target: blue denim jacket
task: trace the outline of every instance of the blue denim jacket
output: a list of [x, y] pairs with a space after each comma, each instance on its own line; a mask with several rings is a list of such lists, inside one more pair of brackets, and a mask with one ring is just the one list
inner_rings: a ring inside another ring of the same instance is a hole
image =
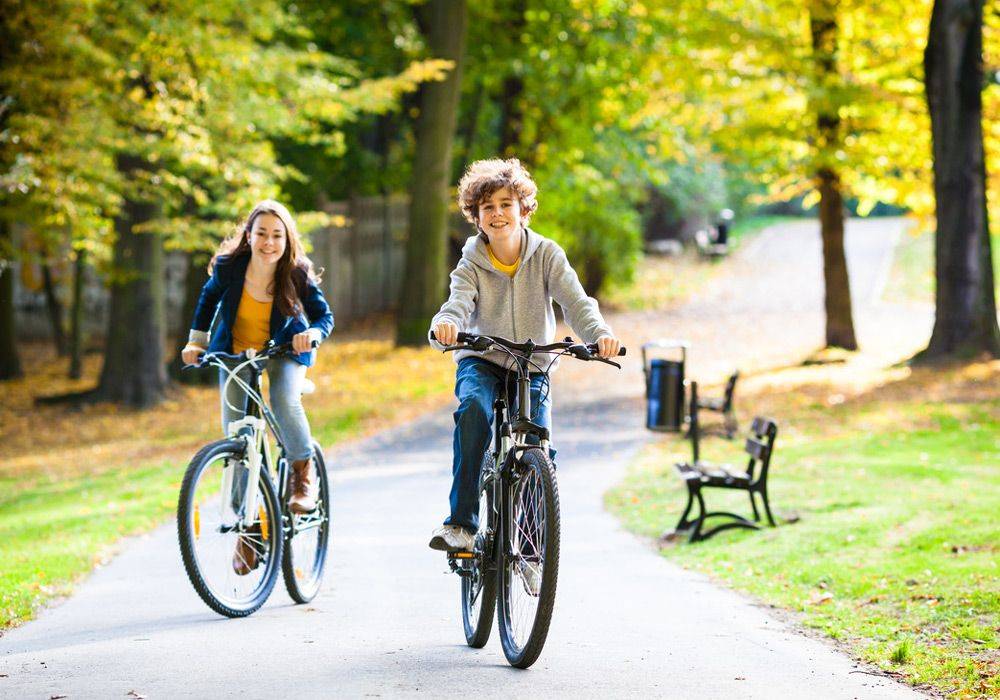
[[[238, 257], [220, 256], [216, 261], [211, 276], [202, 289], [194, 314], [191, 338], [207, 336], [210, 328], [215, 324], [207, 351], [232, 353], [232, 330], [241, 298], [250, 255], [242, 255]], [[321, 291], [313, 281], [307, 280], [305, 286], [306, 292], [300, 300], [303, 312], [293, 316], [283, 316], [276, 305], [272, 305], [270, 324], [271, 339], [278, 344], [290, 341], [294, 335], [309, 329], [319, 330], [322, 341], [332, 332], [334, 325], [333, 314]], [[315, 351], [290, 355], [293, 360], [310, 367], [315, 361]]]

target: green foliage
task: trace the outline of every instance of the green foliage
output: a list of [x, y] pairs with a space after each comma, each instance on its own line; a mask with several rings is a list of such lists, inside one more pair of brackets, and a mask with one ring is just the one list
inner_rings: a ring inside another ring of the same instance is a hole
[[[845, 191], [859, 197], [859, 211], [863, 216], [879, 201], [901, 204], [923, 215], [932, 212], [929, 124], [922, 83], [922, 47], [925, 42], [930, 8], [929, 0], [916, 4], [884, 3], [876, 7], [866, 3], [745, 3], [735, 6], [710, 0], [692, 0], [668, 5], [657, 3], [657, 17], [666, 29], [660, 42], [661, 69], [649, 75], [651, 111], [671, 112], [687, 132], [710, 140], [725, 158], [767, 185], [767, 198], [781, 201], [806, 194], [808, 206], [819, 198], [812, 178], [819, 167], [832, 167], [841, 174]], [[812, 46], [809, 19], [824, 19], [831, 7], [836, 27], [835, 57], [832, 73], [824, 70], [823, 62], [829, 54]], [[821, 138], [820, 115], [836, 116], [837, 126]]]
[[626, 281], [630, 279], [641, 245], [640, 217], [632, 202], [622, 198], [619, 186], [610, 178], [591, 166], [581, 164], [563, 174], [555, 173], [539, 178], [543, 187], [539, 199], [539, 209], [532, 222], [532, 227], [560, 243], [564, 248], [571, 263], [577, 271], [588, 293], [595, 294], [610, 274]]
[[[210, 249], [229, 229], [222, 221], [233, 221], [260, 198], [280, 195], [282, 183], [309, 176], [279, 161], [272, 141], [279, 138], [336, 157], [343, 153], [343, 136], [338, 127], [367, 113], [380, 113], [395, 108], [403, 94], [414, 91], [421, 81], [442, 79], [448, 66], [441, 61], [406, 62], [395, 73], [366, 81], [355, 63], [319, 49], [297, 6], [271, 0], [228, 2], [98, 0], [88, 3], [57, 2], [45, 13], [26, 3], [16, 3], [3, 22], [3, 34], [15, 49], [0, 71], [5, 109], [0, 155], [8, 218], [30, 221], [58, 241], [68, 233], [92, 252], [106, 251], [111, 220], [123, 198], [158, 202], [160, 215], [145, 228], [163, 235], [168, 246], [189, 250]], [[122, 174], [117, 167], [124, 155], [140, 161], [144, 167]]]

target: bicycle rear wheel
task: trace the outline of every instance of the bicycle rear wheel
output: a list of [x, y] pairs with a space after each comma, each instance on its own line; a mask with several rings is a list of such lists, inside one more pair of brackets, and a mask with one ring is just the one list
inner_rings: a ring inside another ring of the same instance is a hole
[[[480, 481], [479, 529], [476, 535], [474, 549], [476, 557], [469, 562], [467, 575], [462, 575], [461, 586], [463, 623], [467, 644], [474, 648], [482, 648], [487, 642], [489, 638], [496, 605], [497, 581], [494, 566], [495, 537], [490, 513], [493, 507], [493, 483], [484, 483]], [[490, 474], [493, 469], [493, 455], [487, 454], [484, 460], [482, 474]]]
[[276, 493], [268, 473], [261, 469], [257, 487], [257, 507], [249, 527], [244, 527], [241, 518], [246, 489], [245, 444], [242, 440], [222, 440], [207, 445], [194, 456], [185, 473], [179, 497], [177, 519], [179, 544], [186, 572], [197, 593], [212, 610], [227, 617], [244, 617], [254, 612], [266, 601], [275, 583], [282, 551], [281, 517]]
[[560, 540], [559, 499], [553, 464], [540, 448], [526, 449], [520, 461], [521, 476], [509, 487], [504, 499], [504, 517], [508, 520], [502, 528], [506, 539], [502, 546], [500, 569], [498, 573], [499, 591], [498, 625], [504, 654], [510, 664], [519, 668], [527, 668], [537, 660], [547, 637], [554, 605], [558, 572]]
[[287, 513], [290, 525], [284, 550], [282, 568], [285, 585], [291, 598], [298, 603], [307, 603], [315, 597], [320, 589], [327, 556], [331, 513], [329, 480], [322, 451], [318, 443], [313, 442], [314, 476], [318, 479], [319, 495], [317, 507], [312, 513], [302, 514]]

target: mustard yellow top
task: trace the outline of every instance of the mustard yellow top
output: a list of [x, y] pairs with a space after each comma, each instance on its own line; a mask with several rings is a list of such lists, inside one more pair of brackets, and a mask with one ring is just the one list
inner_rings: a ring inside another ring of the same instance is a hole
[[489, 258], [494, 268], [512, 278], [516, 272], [519, 266], [521, 261], [520, 257], [513, 263], [509, 265], [504, 264], [497, 258], [495, 256], [490, 246], [487, 243], [487, 250]]
[[232, 332], [233, 338], [233, 354], [239, 353], [251, 348], [260, 351], [270, 338], [270, 320], [272, 305], [271, 301], [261, 302], [253, 298], [244, 287], [238, 308]]

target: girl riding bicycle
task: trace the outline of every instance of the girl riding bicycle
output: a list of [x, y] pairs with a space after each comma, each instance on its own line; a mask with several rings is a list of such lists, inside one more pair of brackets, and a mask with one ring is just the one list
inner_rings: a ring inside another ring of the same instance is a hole
[[[518, 343], [529, 339], [541, 344], [552, 342], [556, 328], [552, 301], [559, 303], [570, 326], [587, 343], [597, 343], [599, 355], [606, 359], [618, 354], [620, 343], [602, 317], [595, 300], [587, 296], [561, 247], [526, 226], [537, 207], [537, 186], [517, 159], [476, 161], [470, 165], [459, 184], [459, 205], [467, 220], [476, 225], [479, 234], [469, 238], [463, 248], [461, 260], [451, 274], [450, 296], [432, 320], [432, 345], [439, 349], [456, 343], [459, 331], [506, 337]], [[453, 483], [450, 495], [451, 514], [433, 534], [429, 547], [450, 552], [471, 550], [478, 525], [479, 479], [483, 457], [490, 442], [493, 401], [511, 366], [509, 357], [498, 351], [483, 353], [464, 348], [454, 354], [458, 364], [455, 392], [460, 404], [454, 415], [456, 424], [453, 447]], [[550, 427], [549, 394], [542, 391], [543, 374], [531, 374], [531, 405], [539, 408], [534, 420], [545, 428]], [[546, 355], [531, 358], [543, 370], [550, 363]]]
[[[289, 509], [295, 513], [308, 513], [316, 508], [318, 490], [314, 472], [312, 442], [308, 421], [300, 398], [307, 367], [313, 365], [315, 354], [311, 347], [328, 337], [334, 326], [332, 313], [319, 287], [319, 278], [304, 253], [294, 220], [285, 206], [270, 199], [257, 204], [234, 235], [223, 241], [209, 265], [210, 278], [204, 285], [196, 307], [187, 345], [181, 352], [185, 364], [195, 364], [203, 352], [253, 353], [261, 350], [270, 339], [277, 343], [291, 342], [295, 354], [268, 359], [271, 406], [284, 438], [286, 456], [290, 463]], [[221, 400], [223, 433], [227, 435], [229, 423], [243, 417], [237, 409], [245, 405], [245, 391], [232, 381]], [[256, 552], [241, 539], [232, 566], [241, 576], [256, 567]], [[220, 372], [220, 386], [225, 386], [226, 372]], [[208, 335], [213, 319], [218, 319], [210, 339]]]

